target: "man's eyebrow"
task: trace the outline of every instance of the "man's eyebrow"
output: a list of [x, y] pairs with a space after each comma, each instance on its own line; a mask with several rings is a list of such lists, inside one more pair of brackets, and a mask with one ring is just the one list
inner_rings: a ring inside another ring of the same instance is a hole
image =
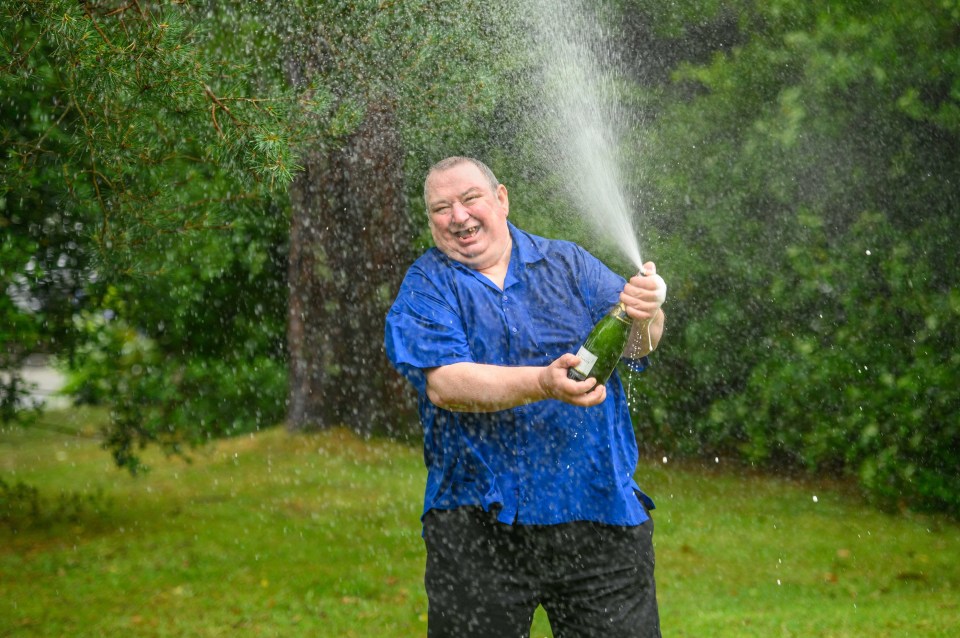
[[[458, 195], [458, 198], [462, 199], [474, 193], [478, 192], [482, 194], [483, 190], [478, 186], [472, 186], [467, 189]], [[428, 208], [432, 209], [440, 205], [449, 204], [449, 200], [446, 198], [439, 198], [428, 201]]]

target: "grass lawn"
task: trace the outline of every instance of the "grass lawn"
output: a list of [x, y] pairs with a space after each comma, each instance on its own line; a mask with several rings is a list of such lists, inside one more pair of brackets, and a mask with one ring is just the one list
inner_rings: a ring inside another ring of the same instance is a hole
[[[220, 442], [194, 452], [191, 464], [149, 451], [150, 473], [135, 479], [116, 469], [93, 435], [102, 413], [80, 410], [46, 415], [57, 429], [0, 429], [0, 478], [10, 487], [22, 482], [40, 490], [36, 500], [5, 498], [0, 504], [0, 637], [192, 636], [425, 636], [426, 601], [422, 586], [424, 556], [418, 521], [424, 476], [419, 449], [384, 440], [364, 441], [341, 430], [292, 437], [280, 429]], [[643, 461], [637, 479], [655, 499], [658, 584], [664, 635], [674, 637], [847, 637], [960, 636], [960, 525], [938, 517], [878, 513], [834, 484], [748, 475], [718, 463], [706, 469], [657, 460]], [[545, 616], [538, 612], [532, 636], [550, 635]], [[41, 508], [32, 514], [22, 508], [35, 501]]]

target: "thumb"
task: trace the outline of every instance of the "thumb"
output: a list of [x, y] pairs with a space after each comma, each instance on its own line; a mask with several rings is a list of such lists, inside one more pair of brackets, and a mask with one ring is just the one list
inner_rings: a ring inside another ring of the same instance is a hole
[[568, 368], [573, 367], [580, 363], [580, 358], [574, 354], [570, 353], [565, 353], [554, 362], [561, 367]]

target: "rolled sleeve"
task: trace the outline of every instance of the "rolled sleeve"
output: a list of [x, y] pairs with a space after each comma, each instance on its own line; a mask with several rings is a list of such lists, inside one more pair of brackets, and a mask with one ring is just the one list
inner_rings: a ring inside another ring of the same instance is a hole
[[443, 297], [435, 293], [433, 287], [423, 275], [414, 273], [407, 277], [386, 319], [385, 344], [387, 355], [391, 362], [414, 386], [420, 394], [425, 394], [426, 386], [424, 371], [431, 368], [473, 360], [460, 316]]

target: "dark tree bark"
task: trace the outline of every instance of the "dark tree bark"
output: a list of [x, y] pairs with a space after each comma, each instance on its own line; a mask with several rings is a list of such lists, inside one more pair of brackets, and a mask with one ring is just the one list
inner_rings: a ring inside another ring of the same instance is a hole
[[410, 393], [383, 353], [384, 316], [411, 259], [411, 224], [404, 195], [403, 151], [393, 112], [389, 106], [371, 106], [361, 126], [337, 148], [311, 150], [301, 159], [304, 169], [291, 186], [292, 215], [290, 236], [288, 345], [290, 360], [288, 427], [298, 430], [344, 425], [363, 434], [409, 429], [413, 419]]

